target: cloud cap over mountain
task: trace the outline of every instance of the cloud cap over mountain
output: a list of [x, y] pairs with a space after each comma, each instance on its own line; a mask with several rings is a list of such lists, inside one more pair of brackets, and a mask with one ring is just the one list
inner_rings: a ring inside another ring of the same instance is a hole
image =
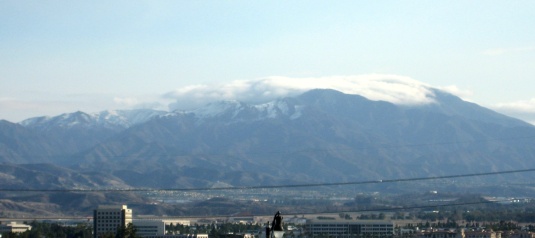
[[182, 110], [195, 108], [206, 104], [213, 101], [224, 100], [235, 100], [253, 103], [260, 103], [287, 96], [294, 96], [312, 89], [333, 89], [348, 94], [354, 94], [363, 96], [371, 100], [392, 102], [396, 104], [411, 105], [434, 103], [434, 96], [430, 86], [406, 76], [379, 74], [365, 74], [367, 75], [347, 76], [336, 76], [309, 78], [297, 78], [277, 76], [268, 77], [254, 80], [237, 80], [230, 83], [217, 85], [194, 85], [180, 88], [166, 94], [166, 98], [176, 100], [169, 105], [170, 110]]

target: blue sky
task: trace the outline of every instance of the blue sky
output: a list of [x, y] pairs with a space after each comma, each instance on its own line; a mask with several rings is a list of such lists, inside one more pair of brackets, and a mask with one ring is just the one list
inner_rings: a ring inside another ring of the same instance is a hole
[[[193, 87], [201, 94], [203, 88], [230, 88], [238, 82], [253, 82], [278, 76], [292, 81], [297, 78], [304, 84], [313, 84], [317, 81], [339, 80], [340, 76], [383, 75], [406, 77], [433, 87], [447, 88], [470, 101], [535, 123], [535, 1], [134, 1], [0, 1], [0, 118], [15, 122], [34, 116], [53, 115], [75, 111], [95, 112], [108, 109], [123, 109], [148, 107], [168, 110], [167, 104], [176, 105], [177, 93]], [[244, 90], [227, 93], [237, 95]]]

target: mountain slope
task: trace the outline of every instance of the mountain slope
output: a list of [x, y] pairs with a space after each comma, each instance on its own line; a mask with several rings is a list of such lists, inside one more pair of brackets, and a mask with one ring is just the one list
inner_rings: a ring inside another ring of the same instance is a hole
[[4, 120], [0, 120], [0, 162], [18, 163], [43, 162], [48, 162], [54, 157], [58, 155], [57, 147], [59, 149], [59, 144], [55, 141], [48, 140], [46, 137], [30, 129], [24, 127], [18, 124], [12, 123]]
[[[452, 95], [436, 91], [434, 104], [419, 106], [400, 106], [380, 101], [371, 101], [356, 95], [349, 95], [331, 90], [313, 90], [297, 97], [285, 98], [263, 105], [251, 105], [239, 102], [219, 102], [197, 110], [186, 112], [176, 112], [154, 118], [146, 122], [130, 128], [88, 151], [77, 155], [81, 159], [79, 168], [104, 170], [114, 174], [127, 182], [134, 182], [138, 185], [165, 185], [174, 187], [208, 185], [218, 180], [234, 185], [250, 185], [279, 183], [347, 181], [482, 172], [535, 167], [535, 128], [528, 124], [499, 114], [474, 104], [465, 102]], [[125, 171], [135, 171], [136, 176], [125, 176]]]
[[0, 183], [3, 189], [62, 189], [66, 188], [71, 189], [111, 188], [127, 188], [130, 187], [121, 180], [115, 177], [102, 173], [93, 172], [91, 173], [83, 173], [50, 164], [3, 164], [0, 167]]
[[104, 111], [99, 113], [89, 114], [82, 112], [67, 113], [53, 117], [39, 117], [27, 119], [18, 124], [2, 121], [0, 123], [0, 162], [21, 163], [54, 163], [58, 164], [67, 163], [72, 159], [70, 155], [89, 149], [111, 137], [132, 126], [143, 123], [156, 116], [164, 114], [168, 112], [149, 110], [132, 110], [130, 111]]

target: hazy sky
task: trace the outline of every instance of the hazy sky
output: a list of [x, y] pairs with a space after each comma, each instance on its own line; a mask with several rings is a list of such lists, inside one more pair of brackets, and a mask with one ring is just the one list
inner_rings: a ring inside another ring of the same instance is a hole
[[77, 111], [94, 112], [110, 109], [125, 109], [145, 107], [169, 110], [168, 105], [176, 106], [187, 102], [183, 96], [195, 99], [192, 95], [217, 99], [246, 98], [240, 94], [254, 92], [278, 96], [286, 94], [288, 87], [308, 88], [302, 85], [324, 85], [329, 82], [350, 87], [355, 84], [342, 83], [377, 78], [384, 83], [393, 78], [417, 87], [421, 84], [450, 90], [475, 103], [535, 122], [535, 1], [279, 1], [18, 1], [0, 1], [0, 118], [15, 122], [31, 117]]

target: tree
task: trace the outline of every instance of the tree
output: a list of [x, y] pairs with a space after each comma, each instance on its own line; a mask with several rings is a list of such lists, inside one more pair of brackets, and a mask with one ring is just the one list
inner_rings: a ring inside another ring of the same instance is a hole
[[125, 227], [121, 227], [119, 230], [118, 228], [115, 238], [136, 238], [141, 237], [136, 235], [137, 230], [133, 224], [131, 223], [127, 223], [129, 224]]
[[384, 213], [380, 213], [378, 216], [378, 219], [383, 220], [386, 218], [385, 214]]

